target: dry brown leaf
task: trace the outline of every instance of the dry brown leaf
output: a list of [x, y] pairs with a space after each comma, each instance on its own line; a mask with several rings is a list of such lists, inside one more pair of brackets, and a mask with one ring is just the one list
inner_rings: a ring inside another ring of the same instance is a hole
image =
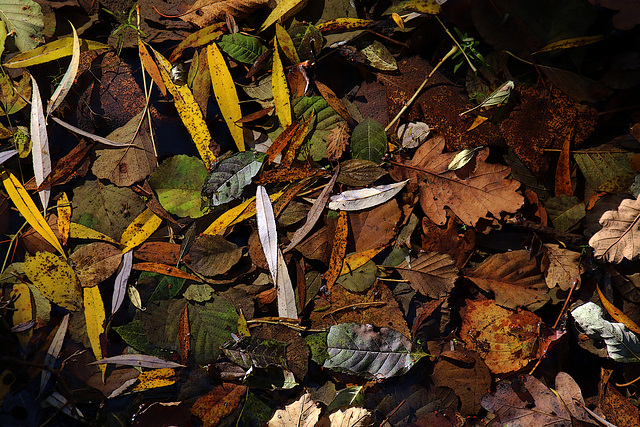
[[197, 0], [189, 9], [191, 12], [179, 18], [183, 20], [194, 24], [202, 28], [213, 23], [217, 20], [225, 18], [226, 14], [233, 16], [237, 20], [245, 17], [249, 15], [254, 11], [267, 5], [268, 0], [226, 0], [214, 2], [211, 0]]
[[455, 153], [442, 153], [445, 143], [444, 138], [440, 136], [428, 140], [418, 148], [412, 160], [406, 162], [394, 178], [401, 174], [403, 180], [409, 178], [420, 183], [420, 203], [423, 210], [432, 221], [439, 225], [446, 224], [446, 207], [450, 208], [465, 224], [473, 226], [482, 218], [499, 217], [502, 212], [515, 212], [523, 205], [523, 197], [516, 192], [521, 183], [507, 178], [511, 168], [498, 164], [490, 164], [485, 162], [489, 153], [487, 148], [479, 151], [475, 168], [466, 179], [459, 178], [455, 171], [449, 171], [448, 167]]
[[318, 421], [321, 410], [321, 408], [315, 404], [310, 395], [307, 393], [299, 398], [298, 400], [288, 405], [283, 409], [277, 410], [269, 422], [269, 426], [278, 427], [298, 426], [303, 427], [313, 427]]
[[201, 419], [205, 425], [210, 426], [216, 425], [225, 417], [231, 414], [239, 405], [246, 392], [246, 387], [241, 385], [237, 385], [229, 383], [224, 383], [217, 386], [206, 395], [198, 398], [192, 407], [191, 413]]
[[329, 160], [334, 161], [338, 160], [342, 155], [348, 145], [349, 139], [349, 125], [345, 122], [339, 122], [330, 132], [327, 138], [327, 155]]
[[545, 244], [544, 246], [547, 250], [547, 256], [549, 264], [544, 274], [546, 283], [550, 289], [557, 285], [564, 291], [568, 290], [575, 282], [577, 287], [579, 287], [580, 281], [580, 267], [579, 263], [580, 253], [560, 248], [560, 246], [555, 244]]
[[603, 214], [599, 221], [603, 228], [589, 239], [589, 245], [595, 249], [595, 258], [614, 263], [621, 263], [624, 257], [630, 260], [636, 260], [640, 255], [640, 198], [635, 200], [631, 199], [623, 200], [620, 204], [617, 211], [608, 211]]
[[530, 252], [525, 249], [493, 255], [476, 269], [467, 275], [475, 284], [486, 292], [493, 291], [495, 295], [496, 304], [508, 308], [525, 307], [531, 310], [535, 310], [541, 307], [548, 301], [547, 286], [538, 266], [537, 260], [530, 257]]
[[355, 248], [354, 252], [360, 252], [386, 245], [395, 235], [395, 228], [399, 224], [401, 213], [397, 201], [393, 199], [388, 202], [374, 208], [359, 212], [349, 212], [349, 221], [355, 241]]
[[398, 271], [405, 280], [409, 280], [411, 287], [418, 292], [431, 298], [438, 299], [447, 295], [451, 291], [458, 276], [458, 270], [455, 266], [455, 262], [449, 255], [445, 255], [435, 252], [421, 253], [418, 258], [411, 261], [410, 265], [406, 260], [397, 266]]
[[330, 427], [365, 427], [371, 425], [371, 413], [364, 408], [358, 407], [349, 407], [343, 412], [342, 410], [338, 410], [329, 415], [330, 423]]

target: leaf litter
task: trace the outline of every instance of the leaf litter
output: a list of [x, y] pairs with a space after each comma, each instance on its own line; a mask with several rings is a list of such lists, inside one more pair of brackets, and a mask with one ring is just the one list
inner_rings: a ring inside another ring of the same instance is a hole
[[[170, 424], [307, 425], [460, 425], [568, 425], [574, 420], [588, 424], [637, 425], [637, 349], [638, 223], [638, 119], [630, 94], [639, 84], [630, 42], [637, 32], [634, 9], [605, 1], [617, 16], [584, 2], [553, 21], [558, 5], [515, 6], [499, 0], [492, 15], [475, 3], [456, 8], [445, 2], [404, 1], [387, 9], [375, 1], [365, 10], [344, 0], [326, 2], [230, 0], [159, 7], [147, 4], [121, 11], [111, 2], [49, 9], [25, 0], [20, 11], [9, 5], [0, 26], [5, 71], [0, 84], [0, 156], [4, 191], [0, 195], [3, 258], [1, 314], [6, 330], [0, 424], [16, 425], [16, 414], [27, 413], [27, 424], [67, 425], [69, 417], [94, 424], [132, 418], [134, 425]], [[107, 46], [87, 36], [92, 25], [72, 18], [99, 10], [115, 28]], [[615, 40], [592, 31], [603, 26], [620, 30]], [[53, 93], [45, 115], [40, 93]], [[69, 16], [69, 29], [52, 27]], [[164, 40], [174, 44], [167, 61]], [[158, 402], [157, 391], [173, 402]], [[38, 48], [44, 34], [51, 42]]]

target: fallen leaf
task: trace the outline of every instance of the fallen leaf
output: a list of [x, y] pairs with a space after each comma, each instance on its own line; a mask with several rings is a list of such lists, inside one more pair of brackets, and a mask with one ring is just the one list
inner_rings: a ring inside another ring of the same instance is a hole
[[338, 410], [330, 414], [329, 417], [331, 427], [363, 427], [370, 426], [372, 415], [367, 409], [359, 407], [351, 407], [344, 410]]
[[[150, 371], [142, 372], [138, 377], [139, 382], [132, 390], [132, 392], [144, 391], [167, 386], [175, 384], [177, 378], [175, 370], [171, 368], [161, 368]], [[102, 367], [105, 365], [98, 365]]]
[[[98, 286], [88, 287], [83, 288], [84, 315], [86, 323], [87, 333], [91, 346], [92, 351], [96, 359], [99, 360], [103, 358], [103, 351], [101, 341], [101, 337], [105, 332], [105, 328], [106, 316], [103, 302]], [[106, 365], [100, 365], [100, 369], [102, 373], [103, 383], [106, 370]]]
[[605, 260], [612, 263], [620, 263], [625, 258], [631, 261], [637, 259], [640, 255], [639, 245], [636, 241], [640, 238], [640, 198], [635, 200], [631, 199], [626, 199], [621, 202], [617, 211], [608, 211], [603, 214], [599, 222], [602, 227], [602, 229], [592, 236], [589, 241], [589, 245], [594, 248], [596, 258]]
[[289, 90], [283, 65], [280, 56], [277, 37], [274, 37], [273, 65], [272, 76], [272, 89], [276, 112], [281, 126], [285, 128], [289, 127], [293, 122]]
[[356, 190], [348, 190], [341, 193], [330, 198], [329, 209], [345, 211], [356, 211], [368, 209], [377, 206], [386, 202], [392, 198], [402, 190], [409, 180], [406, 180], [401, 182], [397, 183]]
[[134, 220], [123, 233], [120, 240], [120, 243], [122, 247], [122, 253], [126, 253], [142, 243], [156, 231], [162, 222], [162, 219], [149, 209], [147, 209], [139, 215]]
[[48, 300], [70, 311], [78, 311], [82, 303], [82, 291], [75, 272], [67, 262], [48, 252], [39, 252], [33, 257], [27, 255], [24, 266], [25, 272], [31, 281]]
[[80, 43], [77, 32], [73, 24], [70, 24], [73, 32], [72, 58], [66, 71], [48, 102], [47, 111], [47, 118], [60, 105], [68, 93], [77, 75], [80, 58]]
[[573, 286], [579, 288], [581, 280], [581, 274], [579, 260], [582, 254], [561, 248], [555, 244], [544, 244], [549, 265], [544, 272], [545, 280], [549, 288], [557, 286], [564, 291], [568, 290]]
[[[46, 121], [39, 89], [35, 78], [31, 75], [32, 89], [30, 124], [30, 128], [31, 140], [33, 145], [32, 150], [33, 167], [36, 184], [40, 186], [43, 182], [46, 176], [50, 174], [51, 170], [51, 160]], [[48, 204], [50, 192], [47, 188], [39, 191], [39, 197], [45, 210]]]
[[403, 279], [408, 280], [412, 288], [423, 295], [436, 299], [446, 296], [452, 289], [458, 276], [458, 271], [453, 260], [449, 255], [445, 255], [434, 252], [420, 254], [417, 259], [409, 261], [406, 260], [395, 267], [403, 278]]
[[326, 287], [330, 292], [343, 267], [343, 263], [346, 252], [348, 232], [349, 231], [346, 212], [343, 211], [338, 213], [338, 219], [332, 244], [332, 250], [329, 265], [326, 272], [323, 276], [323, 278], [326, 282]]
[[205, 395], [198, 398], [194, 403], [191, 409], [191, 413], [202, 420], [204, 426], [215, 426], [226, 417], [236, 410], [247, 391], [247, 387], [230, 383], [223, 383], [216, 386]]
[[96, 242], [81, 247], [72, 253], [69, 258], [71, 262], [73, 262], [77, 277], [82, 287], [90, 287], [95, 286], [112, 276], [117, 270], [120, 264], [122, 257], [122, 252], [116, 247], [108, 243]]

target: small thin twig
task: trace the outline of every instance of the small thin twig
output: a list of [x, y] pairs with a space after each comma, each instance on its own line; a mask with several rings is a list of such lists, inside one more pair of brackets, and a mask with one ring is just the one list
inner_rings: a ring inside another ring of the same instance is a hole
[[474, 66], [464, 50], [460, 45], [457, 40], [450, 32], [448, 29], [440, 19], [437, 15], [434, 15], [447, 34], [453, 41], [460, 50], [465, 58], [469, 65], [469, 66], [474, 73], [477, 73], [477, 69]]
[[425, 79], [420, 86], [415, 92], [413, 96], [405, 104], [402, 108], [394, 118], [387, 126], [384, 131], [387, 132], [412, 104], [418, 96], [430, 78], [438, 69], [443, 63], [447, 59], [453, 55], [458, 50], [458, 46], [454, 46], [439, 62], [433, 69]]
[[382, 306], [386, 305], [386, 303], [381, 301], [379, 302], [372, 302], [356, 303], [341, 307], [334, 310], [326, 313], [322, 316], [323, 318], [329, 315], [331, 315], [337, 312], [346, 310], [350, 309], [354, 309], [360, 307], [364, 308], [371, 307]]

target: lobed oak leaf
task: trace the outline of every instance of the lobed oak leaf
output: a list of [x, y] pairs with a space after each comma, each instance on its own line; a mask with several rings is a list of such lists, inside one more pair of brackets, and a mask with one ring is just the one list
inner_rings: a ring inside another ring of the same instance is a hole
[[473, 226], [482, 218], [499, 217], [502, 212], [514, 212], [522, 206], [523, 197], [515, 192], [521, 184], [517, 181], [506, 178], [510, 172], [510, 167], [498, 164], [490, 164], [485, 162], [489, 154], [487, 148], [478, 153], [475, 169], [463, 180], [455, 171], [449, 171], [448, 166], [456, 153], [442, 153], [445, 145], [445, 139], [440, 136], [425, 141], [417, 150], [413, 158], [406, 162], [400, 172], [395, 174], [394, 178], [417, 180], [420, 188], [420, 204], [426, 215], [439, 226], [446, 223], [446, 207], [450, 208], [465, 224]]
[[617, 210], [608, 211], [603, 214], [599, 221], [603, 228], [590, 238], [589, 245], [595, 249], [595, 257], [613, 263], [621, 263], [624, 257], [630, 260], [634, 260], [640, 257], [640, 198], [635, 200], [631, 199], [626, 199], [621, 202]]

